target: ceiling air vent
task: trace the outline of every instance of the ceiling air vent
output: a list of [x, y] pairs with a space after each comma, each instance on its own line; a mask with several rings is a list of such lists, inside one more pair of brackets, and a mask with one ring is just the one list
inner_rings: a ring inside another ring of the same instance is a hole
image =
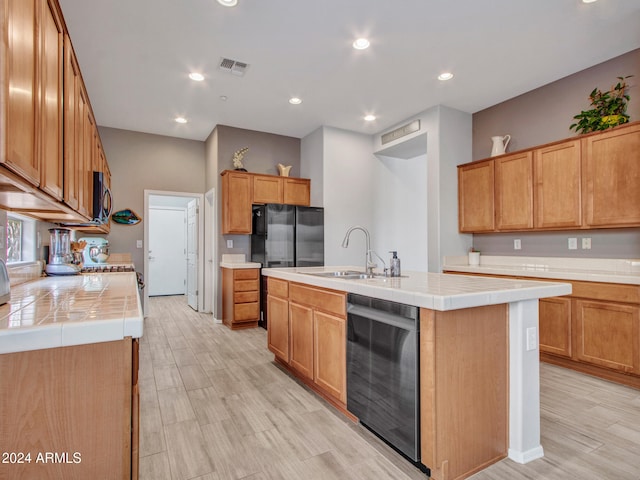
[[219, 68], [224, 71], [229, 72], [235, 75], [239, 76], [243, 76], [245, 72], [248, 67], [248, 64], [234, 60], [226, 58], [222, 58], [220, 62]]
[[420, 130], [420, 121], [419, 119], [412, 122], [394, 130], [390, 132], [386, 133], [381, 136], [381, 144], [384, 145], [388, 143], [396, 140], [412, 133], [414, 133]]

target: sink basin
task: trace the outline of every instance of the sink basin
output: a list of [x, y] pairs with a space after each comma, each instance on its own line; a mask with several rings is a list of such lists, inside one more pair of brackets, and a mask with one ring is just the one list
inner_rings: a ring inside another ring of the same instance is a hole
[[353, 270], [345, 270], [347, 271], [324, 272], [320, 272], [306, 273], [310, 275], [328, 278], [353, 279], [362, 279], [373, 278], [375, 275]]

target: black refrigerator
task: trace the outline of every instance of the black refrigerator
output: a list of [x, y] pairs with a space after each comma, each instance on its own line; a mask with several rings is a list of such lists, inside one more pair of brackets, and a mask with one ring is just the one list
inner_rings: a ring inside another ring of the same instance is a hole
[[[319, 207], [308, 207], [278, 204], [253, 205], [253, 220], [251, 240], [251, 261], [261, 263], [263, 267], [270, 268], [320, 266], [324, 266], [324, 209]], [[266, 329], [267, 320], [266, 297], [266, 278], [261, 276], [261, 312], [259, 325]]]

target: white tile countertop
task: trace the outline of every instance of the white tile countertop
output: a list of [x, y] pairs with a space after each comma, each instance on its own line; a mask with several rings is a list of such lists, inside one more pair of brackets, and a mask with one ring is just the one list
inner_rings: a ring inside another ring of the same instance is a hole
[[363, 270], [359, 267], [296, 267], [288, 268], [262, 269], [263, 275], [306, 284], [373, 297], [440, 311], [453, 310], [495, 304], [501, 304], [533, 299], [565, 295], [571, 293], [571, 284], [562, 283], [503, 279], [416, 272], [404, 272], [402, 277], [377, 277], [366, 279], [349, 279], [315, 276], [311, 273], [347, 270]]
[[129, 336], [139, 338], [143, 333], [143, 315], [138, 292], [137, 280], [135, 272], [88, 274], [68, 276], [45, 277], [12, 287], [10, 302], [0, 307], [0, 354], [119, 340]]
[[443, 270], [467, 273], [475, 273], [493, 275], [503, 275], [529, 277], [559, 280], [571, 280], [640, 285], [640, 259], [599, 259], [577, 258], [535, 257], [507, 256], [490, 256], [480, 255], [480, 265], [468, 265], [468, 256], [452, 256], [444, 257]]
[[224, 268], [235, 269], [241, 269], [260, 268], [262, 264], [254, 262], [247, 262], [245, 254], [223, 254], [220, 266]]

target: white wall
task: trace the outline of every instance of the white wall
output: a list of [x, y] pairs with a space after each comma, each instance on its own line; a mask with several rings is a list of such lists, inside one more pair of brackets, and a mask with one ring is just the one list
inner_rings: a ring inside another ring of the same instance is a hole
[[377, 162], [374, 202], [375, 229], [372, 233], [374, 238], [374, 249], [385, 260], [387, 268], [389, 266], [390, 250], [397, 250], [403, 270], [427, 271], [427, 155], [422, 155], [409, 159], [403, 159], [384, 157], [376, 158]]
[[301, 158], [300, 167], [301, 177], [311, 179], [311, 189], [310, 202], [312, 206], [324, 206], [323, 158], [324, 154], [323, 141], [324, 136], [322, 128], [319, 128], [301, 140]]
[[[348, 250], [340, 246], [345, 233], [350, 226], [361, 225], [371, 232], [372, 247], [388, 264], [389, 250], [397, 250], [404, 270], [440, 272], [443, 255], [464, 255], [471, 245], [472, 236], [458, 234], [457, 217], [457, 165], [471, 161], [471, 115], [442, 106], [427, 110], [416, 117], [421, 120], [421, 131], [411, 137], [425, 142], [424, 153], [410, 159], [376, 157], [372, 152], [379, 149], [379, 135], [369, 136], [324, 126], [303, 139], [301, 168], [312, 180], [312, 192], [318, 178], [322, 183], [323, 205], [325, 209], [325, 264], [364, 266], [364, 235], [354, 231]], [[322, 174], [313, 168], [320, 160], [323, 164]]]
[[457, 166], [471, 161], [472, 143], [472, 118], [470, 114], [439, 105], [424, 112], [424, 119], [429, 137], [429, 148], [427, 153], [428, 165], [428, 272], [440, 272], [444, 255], [464, 255], [472, 245], [472, 236], [459, 234], [458, 227]]
[[376, 158], [372, 156], [370, 136], [329, 127], [322, 127], [323, 171], [323, 193], [325, 212], [325, 265], [365, 265], [365, 238], [362, 232], [353, 232], [349, 247], [345, 249], [340, 246], [346, 232], [351, 226], [360, 225], [372, 232], [374, 227], [373, 214], [373, 204]]

